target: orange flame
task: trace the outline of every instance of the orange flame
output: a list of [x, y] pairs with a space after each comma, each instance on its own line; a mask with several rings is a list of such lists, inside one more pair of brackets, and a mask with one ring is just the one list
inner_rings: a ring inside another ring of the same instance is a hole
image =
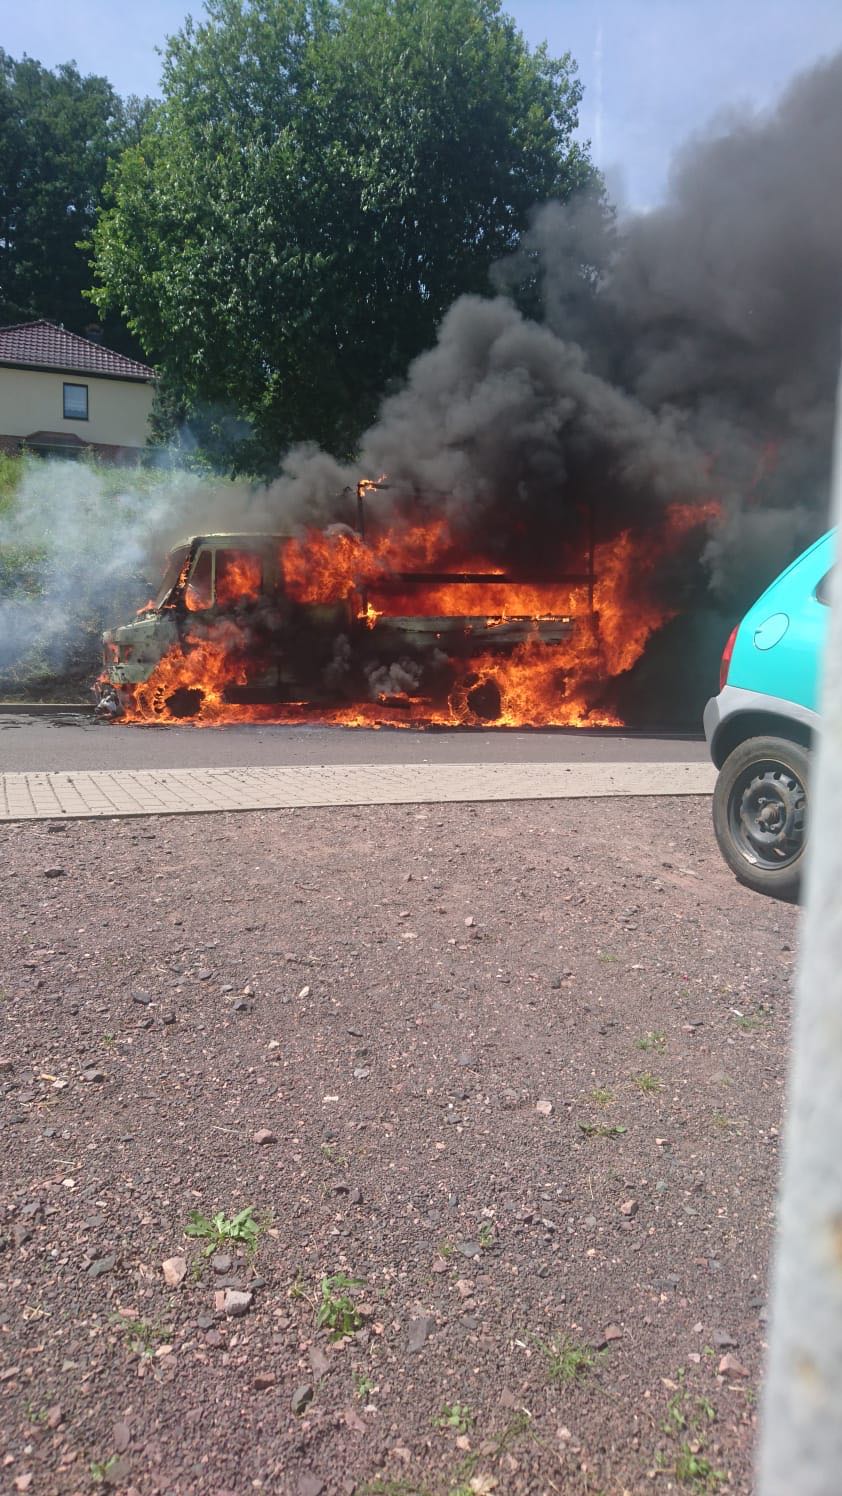
[[258, 601], [262, 586], [262, 568], [261, 559], [257, 554], [246, 552], [226, 552], [217, 554], [215, 601], [217, 606], [230, 607]]
[[325, 531], [309, 530], [304, 536], [292, 538], [285, 542], [281, 557], [281, 566], [287, 594], [299, 603], [320, 603], [342, 600], [364, 589], [378, 578], [383, 580], [396, 571], [416, 569], [432, 563], [449, 545], [449, 533], [446, 521], [442, 520], [410, 526], [388, 533], [369, 542], [355, 532], [337, 528]]

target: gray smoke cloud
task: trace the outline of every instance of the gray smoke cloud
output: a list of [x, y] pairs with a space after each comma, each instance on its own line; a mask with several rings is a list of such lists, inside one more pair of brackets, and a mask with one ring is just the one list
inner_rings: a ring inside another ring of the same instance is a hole
[[[226, 524], [237, 524], [255, 497], [247, 484], [232, 484], [165, 467], [127, 472], [80, 462], [30, 460], [23, 465], [14, 498], [0, 511], [0, 678], [5, 690], [69, 676], [82, 681], [98, 669], [100, 630], [124, 620], [157, 590], [168, 548], [218, 516]], [[274, 520], [265, 506], [261, 517], [271, 524]]]
[[405, 692], [410, 694], [418, 690], [422, 676], [422, 666], [417, 662], [407, 658], [403, 658], [386, 665], [367, 667], [365, 673], [367, 679], [370, 699], [375, 701], [382, 697], [387, 697]]

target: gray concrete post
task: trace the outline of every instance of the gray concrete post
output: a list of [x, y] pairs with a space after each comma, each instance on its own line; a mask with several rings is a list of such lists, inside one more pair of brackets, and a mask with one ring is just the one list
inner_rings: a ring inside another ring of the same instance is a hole
[[[771, 1338], [759, 1457], [759, 1496], [839, 1496], [842, 1491], [842, 577], [837, 564], [824, 675], [822, 736], [810, 788], [809, 843], [805, 911], [796, 992], [793, 1050], [771, 1306]], [[840, 382], [835, 443], [832, 521], [842, 530], [842, 386]]]

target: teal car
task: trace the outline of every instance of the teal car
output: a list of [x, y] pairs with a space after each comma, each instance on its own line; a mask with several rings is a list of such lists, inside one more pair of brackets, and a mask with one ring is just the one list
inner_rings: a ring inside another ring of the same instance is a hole
[[829, 583], [835, 557], [835, 532], [831, 531], [809, 548], [773, 582], [734, 629], [722, 655], [719, 694], [708, 702], [704, 715], [705, 735], [718, 775], [713, 802], [714, 827], [722, 855], [739, 879], [756, 890], [786, 898], [797, 897], [807, 838], [810, 766], [813, 744], [820, 727], [819, 706], [821, 663], [829, 615]]

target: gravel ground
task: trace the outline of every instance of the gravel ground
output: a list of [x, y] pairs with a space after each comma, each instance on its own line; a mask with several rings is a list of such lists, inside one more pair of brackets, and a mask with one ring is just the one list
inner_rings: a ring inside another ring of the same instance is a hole
[[[718, 858], [705, 801], [692, 799], [312, 811], [2, 828], [0, 983], [3, 1200], [0, 1222], [0, 1441], [6, 1490], [35, 1492], [242, 1493], [475, 1496], [492, 1493], [748, 1492], [765, 1333], [765, 1299], [797, 913], [738, 887]], [[220, 1220], [221, 1239], [184, 1235], [193, 1213]]]

